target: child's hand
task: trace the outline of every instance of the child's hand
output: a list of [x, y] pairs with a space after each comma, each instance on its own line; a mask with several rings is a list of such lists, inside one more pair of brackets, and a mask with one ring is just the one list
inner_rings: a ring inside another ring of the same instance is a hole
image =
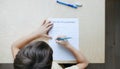
[[48, 36], [48, 32], [50, 31], [53, 26], [53, 25], [50, 21], [46, 20], [44, 20], [44, 21], [38, 29], [34, 32], [33, 33], [40, 37], [45, 37], [50, 38], [52, 37]]
[[71, 44], [66, 40], [57, 40], [59, 38], [65, 38], [65, 36], [59, 36], [56, 38], [56, 43], [57, 43], [65, 47], [69, 46]]

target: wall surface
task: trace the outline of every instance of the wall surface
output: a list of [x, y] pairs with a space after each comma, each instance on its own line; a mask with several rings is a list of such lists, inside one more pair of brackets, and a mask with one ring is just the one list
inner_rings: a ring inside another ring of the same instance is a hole
[[[64, 18], [71, 18], [75, 17], [79, 18], [80, 24], [79, 22], [80, 30], [80, 50], [84, 53], [88, 60], [92, 63], [103, 63], [105, 59], [104, 60], [105, 54], [105, 0], [77, 0], [77, 1], [82, 3], [83, 5], [84, 6], [77, 9], [75, 9], [65, 6], [61, 5], [56, 3], [55, 0], [0, 0], [0, 63], [12, 63], [13, 61], [11, 54], [11, 44], [16, 40], [23, 36], [28, 34], [32, 31], [36, 29], [44, 19], [51, 17]], [[71, 1], [70, 0], [66, 0], [69, 1]], [[72, 1], [74, 0], [71, 0]]]

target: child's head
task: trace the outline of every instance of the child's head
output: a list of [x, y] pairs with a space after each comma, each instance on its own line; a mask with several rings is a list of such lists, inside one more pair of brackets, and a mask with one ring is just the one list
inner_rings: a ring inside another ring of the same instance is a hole
[[17, 69], [51, 69], [53, 58], [52, 56], [53, 52], [51, 48], [46, 42], [40, 41], [35, 41], [37, 42], [33, 42], [27, 45], [19, 51], [17, 55], [16, 56], [15, 60], [14, 61], [14, 68]]

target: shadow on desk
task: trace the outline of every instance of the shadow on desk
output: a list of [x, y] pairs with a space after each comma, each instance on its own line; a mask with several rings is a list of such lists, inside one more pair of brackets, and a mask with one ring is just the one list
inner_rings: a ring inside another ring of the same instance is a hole
[[13, 66], [13, 64], [11, 63], [6, 64], [2, 63], [1, 65], [0, 63], [0, 69], [14, 69]]

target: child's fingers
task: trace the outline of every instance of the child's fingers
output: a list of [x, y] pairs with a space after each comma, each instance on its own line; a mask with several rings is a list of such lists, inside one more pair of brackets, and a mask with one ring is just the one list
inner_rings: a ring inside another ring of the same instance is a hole
[[48, 30], [49, 30], [54, 26], [52, 25], [51, 25], [46, 28]]
[[46, 21], [45, 19], [42, 24], [43, 26], [46, 22]]
[[55, 40], [57, 41], [55, 42], [60, 44], [62, 42], [58, 40]]
[[53, 26], [53, 23], [49, 22], [51, 23], [46, 24], [46, 27]]
[[61, 38], [65, 38], [67, 36], [63, 35], [59, 35], [59, 37], [58, 35], [56, 39]]
[[57, 42], [61, 42], [61, 41], [56, 39], [55, 41]]
[[48, 35], [44, 35], [44, 37], [51, 39], [52, 39], [52, 37]]
[[49, 24], [47, 28], [46, 27], [47, 33], [48, 34], [51, 29], [52, 29], [53, 25], [54, 24]]
[[50, 23], [52, 22], [48, 20], [47, 19], [44, 25], [46, 26]]

